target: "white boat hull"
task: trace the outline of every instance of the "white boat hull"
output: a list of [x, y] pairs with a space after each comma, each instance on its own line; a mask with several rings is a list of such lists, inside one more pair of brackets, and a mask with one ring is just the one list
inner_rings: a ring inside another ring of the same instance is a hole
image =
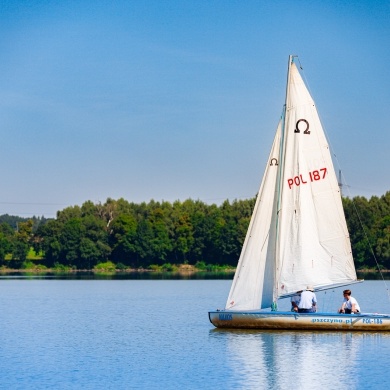
[[384, 314], [369, 313], [353, 314], [315, 313], [272, 312], [252, 311], [246, 311], [218, 310], [209, 312], [209, 317], [210, 321], [215, 327], [222, 328], [255, 329], [314, 330], [341, 331], [390, 331], [390, 315]]

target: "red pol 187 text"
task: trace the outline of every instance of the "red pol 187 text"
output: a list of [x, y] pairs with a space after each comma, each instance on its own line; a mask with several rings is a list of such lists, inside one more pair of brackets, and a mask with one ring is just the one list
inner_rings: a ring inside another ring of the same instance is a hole
[[327, 172], [327, 168], [322, 168], [318, 170], [309, 171], [307, 175], [301, 174], [298, 175], [292, 178], [287, 179], [287, 182], [290, 189], [294, 186], [298, 186], [306, 184], [310, 182], [313, 182], [325, 179]]

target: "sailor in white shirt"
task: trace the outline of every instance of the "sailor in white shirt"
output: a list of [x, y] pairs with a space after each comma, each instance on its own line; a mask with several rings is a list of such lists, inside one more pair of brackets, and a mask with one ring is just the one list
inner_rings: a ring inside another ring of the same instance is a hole
[[317, 311], [316, 307], [317, 301], [316, 296], [314, 292], [314, 288], [311, 286], [307, 286], [306, 290], [302, 291], [300, 301], [298, 305], [298, 312], [301, 313], [312, 313]]
[[349, 314], [358, 313], [360, 312], [360, 307], [357, 301], [354, 297], [351, 296], [351, 290], [344, 290], [343, 293], [344, 299], [341, 307], [338, 312], [341, 313]]

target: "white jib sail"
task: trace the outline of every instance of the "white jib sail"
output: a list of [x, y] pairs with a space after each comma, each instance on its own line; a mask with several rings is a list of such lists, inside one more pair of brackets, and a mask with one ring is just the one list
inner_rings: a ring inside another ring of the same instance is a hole
[[275, 245], [270, 243], [274, 234], [270, 235], [271, 225], [274, 225], [271, 220], [274, 213], [273, 206], [275, 202], [275, 191], [277, 176], [279, 165], [279, 159], [281, 128], [281, 124], [279, 122], [271, 151], [257, 198], [234, 278], [226, 304], [226, 309], [241, 310], [250, 310], [268, 307], [272, 304], [273, 298], [274, 277], [275, 271]]
[[356, 280], [356, 275], [348, 233], [337, 180], [328, 146], [315, 105], [303, 81], [294, 62], [290, 69], [288, 95], [286, 101], [286, 113], [283, 155], [284, 153], [284, 166], [281, 172], [281, 196], [279, 217], [278, 246], [279, 259], [277, 259], [276, 280], [277, 295], [281, 296], [305, 288], [308, 284], [318, 287], [339, 284], [347, 284]]

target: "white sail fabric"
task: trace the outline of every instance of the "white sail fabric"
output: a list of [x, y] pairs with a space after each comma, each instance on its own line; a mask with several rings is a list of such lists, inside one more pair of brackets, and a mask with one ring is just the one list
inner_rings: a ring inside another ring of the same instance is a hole
[[278, 126], [271, 151], [257, 198], [248, 230], [243, 246], [237, 268], [227, 301], [226, 305], [226, 309], [242, 310], [251, 310], [261, 308], [268, 307], [272, 304], [273, 298], [274, 280], [275, 246], [270, 244], [270, 231], [272, 222], [273, 206], [276, 194], [275, 190], [279, 165], [279, 158], [281, 127], [281, 121]]
[[286, 102], [285, 130], [283, 151], [284, 157], [284, 165], [281, 171], [281, 192], [278, 231], [278, 253], [276, 279], [276, 288], [278, 297], [312, 285], [316, 288], [328, 285], [347, 284], [356, 280], [356, 275], [349, 238], [338, 185], [328, 146], [315, 105], [300, 75], [296, 65], [292, 62], [289, 74], [289, 84]]
[[271, 152], [257, 199], [226, 305], [226, 309], [237, 310], [254, 310], [268, 307], [279, 298], [303, 289], [308, 285], [312, 285], [316, 289], [322, 289], [327, 286], [337, 286], [349, 284], [357, 280], [348, 233], [337, 180], [328, 146], [315, 105], [303, 81], [295, 64], [291, 63], [289, 67], [285, 114], [278, 126]]

